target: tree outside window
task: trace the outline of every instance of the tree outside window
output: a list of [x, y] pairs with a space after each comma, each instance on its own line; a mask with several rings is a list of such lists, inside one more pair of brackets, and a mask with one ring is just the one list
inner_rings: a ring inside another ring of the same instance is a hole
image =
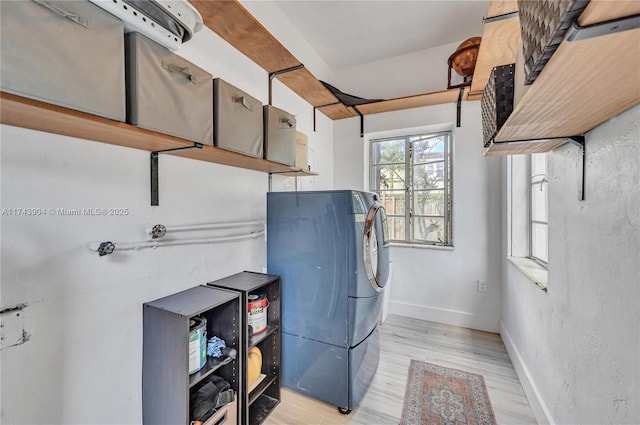
[[452, 245], [451, 219], [452, 213], [451, 147], [451, 132], [416, 135], [385, 139], [371, 140], [371, 188], [379, 194], [387, 213], [391, 240], [397, 242], [439, 245]]

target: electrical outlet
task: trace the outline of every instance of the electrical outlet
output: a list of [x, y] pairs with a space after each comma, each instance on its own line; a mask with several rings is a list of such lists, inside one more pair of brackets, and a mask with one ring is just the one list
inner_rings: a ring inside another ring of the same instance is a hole
[[480, 292], [485, 292], [486, 290], [486, 282], [483, 280], [478, 280], [477, 283], [477, 291]]

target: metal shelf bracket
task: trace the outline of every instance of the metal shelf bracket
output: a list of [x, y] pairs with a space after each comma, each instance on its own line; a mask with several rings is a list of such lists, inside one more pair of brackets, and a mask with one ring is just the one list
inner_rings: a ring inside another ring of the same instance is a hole
[[585, 26], [581, 26], [575, 21], [568, 31], [566, 39], [569, 42], [577, 41], [609, 34], [640, 28], [640, 14], [630, 16], [594, 24]]
[[268, 104], [272, 106], [272, 82], [275, 77], [281, 74], [287, 73], [299, 70], [304, 68], [304, 64], [299, 64], [299, 65], [276, 71], [269, 73], [268, 78], [269, 78], [268, 93]]
[[364, 117], [362, 113], [359, 110], [355, 104], [352, 108], [358, 114], [360, 118], [360, 137], [362, 138], [364, 134]]
[[342, 103], [338, 101], [332, 103], [316, 106], [314, 106], [313, 111], [313, 131], [316, 132], [316, 110], [322, 108], [330, 106], [333, 106], [341, 104]]
[[579, 195], [578, 199], [581, 201], [585, 201], [585, 170], [586, 166], [585, 145], [585, 138], [582, 134], [581, 136], [572, 136], [567, 138], [568, 141], [579, 149], [580, 160], [579, 161], [579, 180], [578, 184], [579, 190]]
[[457, 101], [457, 114], [456, 127], [461, 127], [461, 108], [462, 100], [464, 92], [464, 87], [460, 87], [459, 95]]
[[151, 189], [151, 206], [159, 206], [159, 162], [158, 160], [159, 154], [171, 153], [173, 152], [197, 149], [202, 149], [203, 144], [199, 143], [194, 143], [194, 145], [180, 148], [169, 149], [165, 150], [158, 151], [154, 151], [150, 153], [150, 167]]

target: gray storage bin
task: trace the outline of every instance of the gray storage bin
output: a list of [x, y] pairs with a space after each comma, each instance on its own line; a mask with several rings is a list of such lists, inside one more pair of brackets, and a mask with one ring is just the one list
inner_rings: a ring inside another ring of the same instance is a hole
[[275, 162], [290, 166], [295, 166], [296, 162], [296, 151], [297, 147], [296, 138], [296, 120], [293, 115], [283, 110], [270, 105], [264, 105], [264, 139], [265, 159]]
[[139, 127], [206, 144], [213, 145], [213, 85], [212, 75], [172, 52], [138, 33], [128, 33], [126, 37], [127, 103], [127, 121]]
[[2, 91], [121, 121], [125, 120], [125, 92], [124, 35], [122, 22], [100, 8], [86, 1], [26, 1], [0, 1], [1, 50], [0, 55], [1, 68], [0, 75]]
[[261, 102], [241, 90], [218, 78], [214, 80], [215, 146], [259, 158], [263, 158], [263, 110]]

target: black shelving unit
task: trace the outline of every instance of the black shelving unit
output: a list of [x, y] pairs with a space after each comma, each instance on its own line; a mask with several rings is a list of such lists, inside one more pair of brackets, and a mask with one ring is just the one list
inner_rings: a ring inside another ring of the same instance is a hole
[[[280, 393], [281, 386], [280, 367], [281, 345], [281, 297], [280, 286], [281, 282], [279, 276], [252, 272], [243, 272], [207, 284], [208, 286], [237, 291], [241, 296], [241, 336], [243, 343], [242, 351], [246, 355], [251, 347], [257, 346], [262, 354], [262, 366], [261, 373], [266, 375], [263, 380], [250, 391], [245, 377], [241, 383], [240, 402], [240, 424], [245, 425], [258, 425], [262, 423], [279, 403], [281, 398]], [[249, 333], [248, 326], [248, 294], [266, 294], [269, 304], [267, 311], [267, 329], [261, 333], [252, 337]], [[247, 377], [247, 357], [243, 357], [242, 376]]]
[[[199, 286], [143, 304], [143, 383], [142, 388], [143, 424], [189, 424], [193, 418], [190, 418], [190, 395], [201, 387], [212, 374], [216, 374], [230, 383], [238, 398], [242, 391], [244, 351], [241, 317], [241, 299], [239, 293], [206, 286]], [[216, 358], [208, 357], [205, 366], [197, 372], [189, 375], [189, 321], [194, 316], [207, 318], [207, 339], [214, 335], [224, 340], [227, 347], [235, 348], [238, 354], [235, 359], [228, 357]], [[232, 403], [220, 409], [234, 409], [234, 412], [217, 412], [213, 415], [223, 414], [232, 420], [226, 423], [233, 425], [240, 411], [239, 407], [242, 403]]]

